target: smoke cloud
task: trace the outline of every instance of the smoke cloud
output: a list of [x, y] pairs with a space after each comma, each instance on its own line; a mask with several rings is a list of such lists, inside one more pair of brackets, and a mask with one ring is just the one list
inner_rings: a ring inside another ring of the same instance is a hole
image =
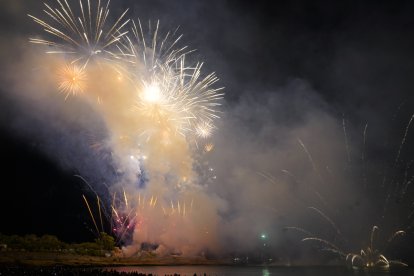
[[[399, 195], [395, 185], [408, 191], [412, 169], [407, 162], [411, 149], [400, 142], [409, 119], [406, 115], [397, 123], [398, 131], [386, 135], [379, 125], [383, 117], [375, 118], [373, 110], [367, 107], [349, 115], [344, 114], [305, 78], [291, 78], [266, 86], [261, 83], [272, 76], [257, 74], [243, 84], [244, 70], [228, 68], [215, 44], [210, 51], [201, 34], [210, 37], [219, 27], [213, 24], [209, 31], [197, 26], [199, 36], [195, 43], [202, 46], [200, 52], [208, 61], [207, 70], [216, 66], [228, 94], [217, 128], [209, 140], [189, 141], [180, 135], [168, 135], [156, 128], [151, 135], [142, 135], [142, 129], [152, 129], [153, 119], [137, 117], [131, 108], [131, 88], [114, 69], [103, 62], [88, 67], [88, 86], [82, 94], [66, 97], [57, 90], [56, 73], [64, 62], [60, 58], [44, 54], [44, 50], [29, 44], [25, 33], [13, 33], [2, 30], [9, 42], [0, 44], [1, 60], [6, 61], [1, 70], [3, 111], [11, 116], [1, 118], [1, 126], [21, 137], [37, 141], [41, 146], [41, 150], [65, 169], [74, 169], [91, 184], [94, 191], [106, 197], [107, 209], [112, 204], [118, 213], [109, 210], [116, 220], [124, 221], [126, 215], [130, 218], [120, 226], [126, 241], [124, 251], [127, 256], [138, 254], [143, 248], [155, 245], [154, 252], [160, 255], [179, 254], [190, 256], [212, 254], [220, 256], [258, 256], [260, 251], [278, 257], [280, 262], [295, 261], [310, 261], [308, 255], [301, 255], [311, 247], [299, 242], [302, 234], [285, 229], [289, 226], [298, 226], [341, 245], [347, 252], [359, 250], [364, 244], [373, 225], [380, 225], [385, 239], [402, 224], [407, 228], [407, 212], [405, 199], [395, 200]], [[256, 47], [249, 42], [243, 43], [241, 28], [235, 32], [229, 46], [223, 50], [223, 56], [232, 50], [248, 55]], [[15, 15], [21, 18], [22, 9], [27, 6], [18, 1], [13, 1], [13, 5], [6, 8], [9, 12], [8, 20]], [[215, 15], [233, 19], [240, 15], [231, 13], [228, 7], [215, 3], [209, 10], [219, 5], [223, 9]], [[190, 7], [197, 14], [206, 7], [199, 2]], [[375, 122], [365, 130], [365, 123], [359, 119], [364, 116]], [[250, 26], [248, 20], [243, 22], [248, 33], [253, 33], [257, 26]], [[399, 148], [403, 149], [401, 159], [394, 163], [395, 154]], [[345, 103], [342, 111], [356, 110]], [[209, 143], [215, 147], [210, 151], [203, 147]], [[175, 20], [165, 15], [168, 24]], [[182, 20], [191, 21], [192, 17], [188, 15]], [[166, 3], [159, 10], [169, 9]], [[408, 132], [407, 144], [413, 132]], [[333, 223], [322, 216], [329, 216]], [[114, 9], [123, 8], [121, 4]]]

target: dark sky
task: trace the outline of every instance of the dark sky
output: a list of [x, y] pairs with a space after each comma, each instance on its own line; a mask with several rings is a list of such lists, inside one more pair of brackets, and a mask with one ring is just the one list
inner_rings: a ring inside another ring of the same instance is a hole
[[[290, 100], [291, 86], [301, 82], [311, 94], [303, 93], [303, 97], [312, 101], [313, 108], [322, 110], [340, 121], [345, 117], [350, 126], [350, 137], [362, 129], [367, 121], [372, 127], [373, 146], [369, 151], [377, 162], [393, 159], [388, 153], [389, 141], [400, 141], [405, 127], [414, 110], [414, 1], [244, 1], [228, 0], [194, 1], [174, 0], [113, 0], [112, 5], [114, 12], [130, 7], [130, 17], [152, 20], [160, 19], [163, 28], [168, 29], [180, 26], [184, 42], [197, 50], [195, 56], [206, 61], [206, 68], [216, 72], [226, 93], [225, 113], [245, 104], [245, 99], [256, 99], [259, 107], [272, 95], [280, 96], [280, 110], [267, 110], [265, 114], [283, 122], [287, 128], [301, 119], [301, 106]], [[43, 125], [42, 120], [22, 110], [29, 107], [15, 100], [9, 92], [14, 86], [8, 78], [0, 77], [0, 111], [0, 141], [2, 188], [0, 195], [0, 207], [2, 218], [0, 225], [0, 232], [8, 234], [47, 233], [54, 234], [67, 241], [89, 240], [94, 237], [89, 230], [92, 226], [80, 195], [87, 190], [83, 182], [73, 175], [79, 173], [79, 168], [70, 164], [70, 159], [57, 162], [48, 151], [55, 149], [42, 134], [28, 135]], [[38, 0], [23, 1], [5, 0], [0, 3], [0, 30], [1, 58], [0, 73], [8, 72], [13, 64], [22, 61], [21, 53], [33, 46], [27, 42], [15, 44], [15, 39], [21, 39], [42, 32], [25, 14], [41, 15], [41, 4]], [[414, 151], [414, 145], [407, 143], [403, 158], [411, 159]], [[261, 119], [253, 115], [264, 115], [259, 112], [242, 119], [251, 122]], [[54, 128], [52, 137], [67, 134]], [[20, 130], [33, 127], [32, 131]], [[408, 136], [408, 143], [414, 136]]]

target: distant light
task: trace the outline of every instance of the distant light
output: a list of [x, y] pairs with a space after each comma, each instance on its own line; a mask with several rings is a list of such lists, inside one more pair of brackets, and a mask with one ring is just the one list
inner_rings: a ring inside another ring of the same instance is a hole
[[261, 234], [261, 236], [259, 236], [263, 239], [266, 239], [267, 238], [266, 234]]

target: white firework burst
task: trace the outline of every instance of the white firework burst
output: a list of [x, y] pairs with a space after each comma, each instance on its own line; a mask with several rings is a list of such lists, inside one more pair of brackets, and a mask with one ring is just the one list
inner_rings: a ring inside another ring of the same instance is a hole
[[128, 10], [124, 11], [114, 24], [110, 25], [108, 23], [109, 8], [110, 0], [102, 4], [101, 0], [96, 1], [92, 1], [95, 5], [91, 5], [91, 1], [87, 0], [85, 5], [84, 0], [79, 0], [79, 7], [72, 8], [66, 0], [56, 0], [57, 7], [53, 7], [44, 2], [45, 7], [44, 12], [48, 16], [48, 20], [43, 20], [29, 14], [34, 21], [43, 27], [45, 32], [49, 33], [50, 37], [46, 39], [38, 38], [30, 38], [30, 42], [37, 44], [47, 45], [53, 48], [46, 53], [55, 54], [63, 54], [69, 57], [72, 63], [80, 62], [84, 68], [87, 65], [91, 58], [97, 55], [101, 56], [105, 54], [110, 57], [114, 56], [110, 48], [129, 32], [122, 30], [130, 19], [123, 20]]
[[199, 62], [192, 66], [186, 61], [187, 55], [192, 52], [187, 46], [175, 48], [182, 36], [176, 36], [177, 29], [173, 32], [168, 32], [164, 37], [159, 37], [159, 21], [153, 30], [149, 27], [148, 35], [144, 34], [140, 19], [136, 22], [132, 21], [133, 40], [126, 35], [121, 43], [117, 44], [119, 52], [119, 58], [127, 62], [132, 68], [130, 78], [137, 86], [138, 99], [137, 103], [138, 109], [152, 116], [166, 116], [164, 120], [169, 121], [173, 126], [174, 131], [183, 135], [190, 133], [206, 138], [213, 128], [213, 120], [219, 118], [218, 108], [224, 95], [221, 91], [223, 87], [217, 88], [213, 87], [218, 80], [214, 72], [203, 77], [201, 70], [204, 64]]

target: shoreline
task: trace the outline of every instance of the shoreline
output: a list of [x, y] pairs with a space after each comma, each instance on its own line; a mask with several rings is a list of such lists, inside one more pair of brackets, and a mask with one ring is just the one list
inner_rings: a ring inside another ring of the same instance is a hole
[[194, 257], [194, 258], [170, 256], [166, 257], [107, 257], [83, 255], [70, 253], [54, 252], [38, 252], [16, 251], [4, 251], [0, 253], [0, 266], [9, 265], [47, 266], [52, 266], [56, 265], [65, 266], [75, 266], [102, 267], [137, 266], [155, 266], [206, 265], [234, 265], [233, 263], [226, 261], [210, 260], [200, 257]]
[[229, 259], [220, 260], [212, 259], [208, 259], [201, 257], [188, 257], [174, 256], [160, 257], [152, 256], [130, 257], [107, 257], [83, 255], [63, 252], [53, 252], [49, 251], [41, 252], [15, 251], [2, 251], [0, 254], [0, 266], [8, 266], [12, 265], [23, 266], [57, 266], [80, 267], [93, 267], [100, 268], [104, 267], [141, 266], [214, 266], [255, 267], [278, 267], [282, 268], [301, 267], [339, 267], [344, 266], [339, 264], [328, 264], [324, 265], [306, 264], [297, 264], [267, 263], [263, 264], [257, 263], [235, 263]]

